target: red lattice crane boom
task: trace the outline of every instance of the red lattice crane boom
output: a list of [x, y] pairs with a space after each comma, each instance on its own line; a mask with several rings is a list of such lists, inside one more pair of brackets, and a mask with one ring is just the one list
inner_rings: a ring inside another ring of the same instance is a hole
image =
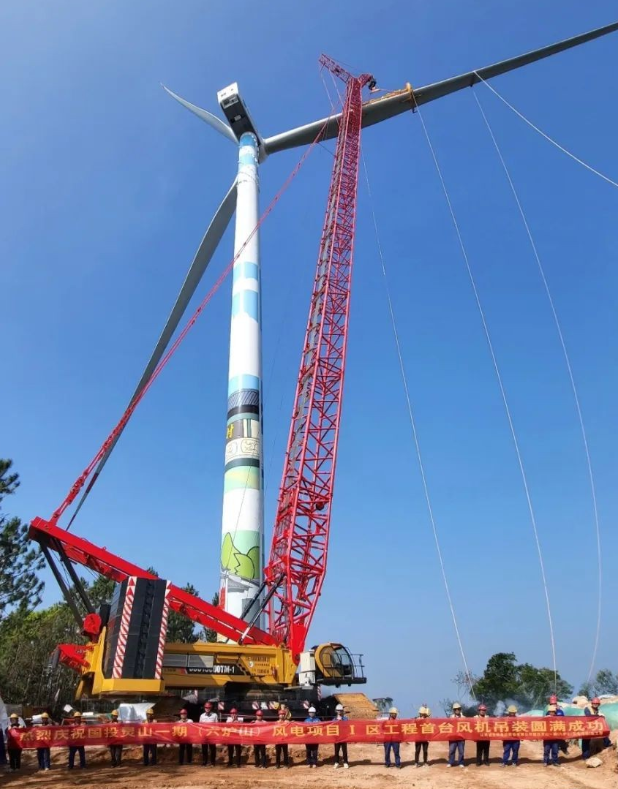
[[273, 591], [269, 604], [270, 632], [278, 642], [287, 644], [295, 657], [303, 651], [307, 634], [325, 577], [332, 501], [345, 368], [356, 213], [362, 110], [362, 89], [372, 78], [367, 73], [355, 78], [323, 55], [319, 61], [346, 84], [346, 93], [340, 124], [302, 356], [273, 534], [270, 559], [265, 571], [267, 582]]

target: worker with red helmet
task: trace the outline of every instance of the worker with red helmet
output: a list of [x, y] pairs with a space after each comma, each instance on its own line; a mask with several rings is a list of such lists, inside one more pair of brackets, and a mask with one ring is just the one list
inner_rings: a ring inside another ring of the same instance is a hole
[[[227, 767], [230, 768], [235, 767], [240, 768], [241, 766], [242, 748], [240, 744], [227, 745], [228, 759]], [[232, 708], [226, 720], [226, 723], [240, 723], [237, 710], [238, 709]]]
[[[283, 763], [286, 768], [290, 768], [289, 748], [287, 743], [277, 743], [275, 746], [275, 760], [277, 769], [280, 769], [282, 757], [283, 759]], [[278, 711], [278, 722], [279, 726], [285, 725], [289, 718], [289, 712], [286, 707], [281, 706]]]
[[[181, 742], [179, 745], [179, 752], [178, 757], [180, 765], [184, 765], [186, 760], [186, 764], [191, 764], [193, 760], [193, 747], [192, 743]], [[179, 714], [179, 725], [186, 725], [193, 722], [188, 718], [188, 712], [186, 709], [182, 709]]]
[[[255, 767], [265, 769], [267, 765], [266, 745], [262, 744], [255, 744], [254, 749]], [[264, 723], [263, 713], [261, 709], [256, 710], [254, 724], [260, 724]]]
[[[214, 767], [216, 762], [216, 747], [215, 743], [205, 742], [202, 745], [202, 765], [207, 766]], [[213, 704], [208, 700], [204, 705], [204, 712], [200, 715], [199, 722], [201, 724], [214, 724], [218, 723], [218, 716], [213, 708]]]
[[[476, 766], [490, 765], [489, 758], [490, 740], [478, 740], [476, 743]], [[482, 719], [487, 718], [487, 706], [482, 702], [478, 707], [478, 714], [474, 717]]]
[[[590, 706], [587, 705], [584, 709], [584, 715], [590, 717], [590, 716], [599, 717], [605, 717], [600, 710], [601, 703], [599, 698], [595, 696], [590, 703]], [[593, 739], [582, 739], [581, 743], [582, 747], [582, 757], [585, 761], [592, 755], [591, 752]], [[602, 739], [602, 748], [609, 747], [611, 746], [611, 741], [608, 736]], [[602, 738], [596, 738], [595, 738], [596, 741]]]
[[[549, 699], [549, 705], [555, 705], [556, 709], [556, 713], [555, 713], [557, 717], [564, 717], [564, 711], [559, 704], [557, 695], [552, 694]], [[558, 745], [559, 750], [565, 754], [568, 754], [568, 740], [560, 739], [556, 741]]]

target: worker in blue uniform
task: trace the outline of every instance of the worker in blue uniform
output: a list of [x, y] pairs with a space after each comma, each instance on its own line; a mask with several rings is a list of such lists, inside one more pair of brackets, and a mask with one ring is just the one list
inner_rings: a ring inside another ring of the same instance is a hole
[[[317, 768], [318, 764], [318, 756], [319, 744], [315, 743], [308, 743], [306, 746], [306, 755], [307, 763], [310, 768]], [[308, 712], [308, 717], [303, 721], [307, 724], [313, 724], [320, 723], [321, 719], [317, 717], [315, 707], [309, 707]]]

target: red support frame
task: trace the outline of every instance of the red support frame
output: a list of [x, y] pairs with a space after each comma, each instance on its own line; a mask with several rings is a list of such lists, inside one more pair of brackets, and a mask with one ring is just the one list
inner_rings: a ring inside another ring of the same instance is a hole
[[[30, 538], [56, 552], [61, 549], [71, 561], [91, 569], [100, 574], [117, 582], [121, 582], [131, 576], [143, 578], [156, 578], [151, 573], [69, 532], [59, 527], [52, 522], [37, 517], [31, 523], [29, 533]], [[237, 643], [241, 641], [246, 644], [275, 645], [275, 639], [269, 634], [256, 627], [249, 627], [248, 623], [201, 599], [188, 593], [170, 583], [169, 601], [172, 609], [205, 627], [214, 629], [222, 635]]]
[[276, 587], [269, 603], [270, 631], [277, 641], [287, 644], [296, 660], [302, 651], [325, 577], [346, 356], [355, 229], [362, 112], [362, 88], [371, 79], [370, 74], [354, 77], [324, 55], [320, 63], [346, 83], [346, 96], [341, 118], [305, 338], [298, 379], [269, 562], [264, 572], [270, 588]]

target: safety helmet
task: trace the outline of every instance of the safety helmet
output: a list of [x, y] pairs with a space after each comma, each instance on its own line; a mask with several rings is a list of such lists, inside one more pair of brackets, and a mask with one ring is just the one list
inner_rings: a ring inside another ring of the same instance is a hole
[[336, 705], [335, 710], [338, 711], [343, 712], [344, 710], [344, 709], [343, 705], [339, 703], [339, 704]]
[[8, 717], [12, 720], [18, 720], [19, 716], [15, 713], [13, 713]]
[[308, 712], [309, 714], [314, 713], [316, 713], [316, 711], [315, 707], [311, 706], [310, 708], [309, 706]]
[[592, 699], [591, 704], [594, 706], [600, 706], [600, 699], [597, 697], [596, 697]]
[[517, 713], [517, 707], [513, 705], [511, 705], [507, 708], [507, 712], [510, 713]]
[[460, 710], [461, 708], [461, 704], [457, 702], [456, 702], [452, 705], [452, 709], [455, 710]]
[[41, 714], [41, 718], [47, 719], [49, 718], [49, 714], [46, 711]]
[[485, 704], [480, 704], [478, 708], [479, 711], [487, 711], [487, 708]]
[[230, 714], [234, 715], [237, 714], [237, 710], [236, 708], [232, 708], [230, 711]]
[[80, 718], [82, 717], [82, 713], [78, 711], [75, 711], [73, 717], [76, 718]]
[[263, 713], [261, 709], [258, 709], [255, 714], [257, 718], [258, 717], [262, 717], [263, 715]]
[[429, 717], [431, 713], [430, 714], [430, 709], [425, 705], [424, 705], [419, 708], [419, 715]]
[[146, 715], [154, 715], [154, 709], [151, 708], [146, 711]]
[[204, 705], [205, 709], [211, 709], [212, 707], [212, 703], [210, 702], [206, 702]]
[[182, 715], [187, 715], [188, 713], [186, 709], [181, 709], [179, 714]]
[[119, 717], [119, 713], [118, 710], [114, 710], [111, 712], [111, 716], [114, 717]]
[[398, 709], [395, 707], [391, 707], [389, 710], [389, 714], [398, 714]]
[[558, 700], [556, 695], [551, 695], [549, 699], [549, 703], [552, 704], [557, 704]]
[[548, 705], [548, 712], [556, 712], [557, 710], [557, 705], [552, 703], [553, 704]]

